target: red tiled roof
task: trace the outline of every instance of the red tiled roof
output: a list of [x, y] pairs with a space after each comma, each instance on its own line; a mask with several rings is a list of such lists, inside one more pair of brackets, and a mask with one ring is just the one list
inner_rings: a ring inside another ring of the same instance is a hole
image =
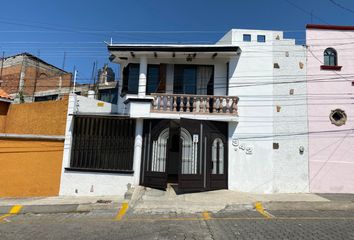
[[3, 89], [0, 88], [0, 98], [8, 99], [11, 100], [11, 99], [10, 95], [6, 93]]

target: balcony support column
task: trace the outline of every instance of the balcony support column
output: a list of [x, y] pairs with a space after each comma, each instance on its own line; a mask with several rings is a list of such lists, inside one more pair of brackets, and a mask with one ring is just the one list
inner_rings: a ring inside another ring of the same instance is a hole
[[140, 60], [139, 75], [139, 82], [138, 93], [138, 97], [140, 97], [144, 98], [146, 94], [147, 75], [147, 60], [146, 56], [141, 56]]

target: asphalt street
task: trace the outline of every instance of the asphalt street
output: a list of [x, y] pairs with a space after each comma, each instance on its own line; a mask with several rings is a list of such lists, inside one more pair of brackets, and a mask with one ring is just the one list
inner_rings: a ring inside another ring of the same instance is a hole
[[0, 239], [76, 239], [205, 239], [354, 239], [354, 211], [274, 211], [263, 214], [258, 210], [226, 211], [221, 211], [217, 213], [209, 213], [209, 212], [190, 214], [163, 213], [159, 214], [148, 213], [142, 214], [135, 214], [133, 210], [129, 210], [122, 216], [118, 217], [120, 210], [96, 210], [88, 212], [78, 213], [32, 214], [21, 214], [9, 216], [0, 220]]

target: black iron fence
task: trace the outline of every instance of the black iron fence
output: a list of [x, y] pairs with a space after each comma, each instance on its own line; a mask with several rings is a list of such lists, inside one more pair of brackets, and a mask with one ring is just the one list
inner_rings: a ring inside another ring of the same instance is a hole
[[71, 157], [70, 168], [85, 170], [95, 170], [124, 171], [132, 171], [133, 167], [134, 140], [135, 138], [135, 120], [133, 119], [117, 117], [85, 116], [74, 116], [73, 139]]

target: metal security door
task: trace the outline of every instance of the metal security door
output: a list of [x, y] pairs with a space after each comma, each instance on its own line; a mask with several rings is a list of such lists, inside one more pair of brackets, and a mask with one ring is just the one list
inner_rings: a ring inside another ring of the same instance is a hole
[[203, 191], [205, 188], [204, 169], [204, 165], [202, 160], [203, 156], [202, 147], [203, 143], [202, 138], [202, 125], [200, 121], [185, 119], [180, 119], [180, 159], [178, 181], [178, 188], [180, 192], [186, 192]]
[[204, 123], [204, 129], [206, 144], [206, 163], [207, 185], [207, 190], [227, 189], [228, 185], [228, 144], [227, 140], [228, 128], [228, 123], [222, 122], [217, 122], [209, 121]]
[[144, 147], [143, 152], [143, 168], [142, 185], [149, 187], [161, 189], [166, 189], [167, 185], [167, 174], [166, 169], [168, 152], [167, 148], [169, 139], [169, 120], [145, 120], [144, 123], [144, 132], [143, 143]]

